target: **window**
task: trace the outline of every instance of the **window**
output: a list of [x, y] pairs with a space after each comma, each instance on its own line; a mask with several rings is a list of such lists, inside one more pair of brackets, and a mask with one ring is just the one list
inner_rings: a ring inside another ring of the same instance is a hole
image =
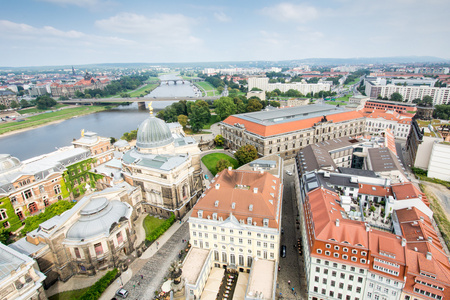
[[356, 249], [352, 249], [352, 254], [358, 254], [358, 251]]
[[227, 254], [224, 252], [222, 252], [222, 262], [226, 263], [227, 261]]
[[334, 287], [335, 287], [335, 281], [331, 281], [331, 286]]
[[336, 277], [337, 273], [336, 271], [332, 271], [332, 276], [335, 277]]
[[322, 282], [323, 284], [327, 284], [327, 279], [325, 278], [323, 278]]
[[213, 239], [217, 239], [217, 234], [214, 234], [213, 237]]
[[319, 255], [320, 253], [321, 255], [322, 251], [321, 249], [317, 249], [316, 251]]
[[242, 244], [243, 243], [243, 239], [241, 238], [239, 238], [239, 244]]
[[249, 246], [250, 244], [251, 246], [252, 242], [249, 238], [248, 243]]
[[339, 258], [339, 253], [333, 253], [333, 255], [335, 258]]
[[340, 276], [341, 279], [345, 279], [345, 273], [341, 273]]
[[342, 289], [343, 289], [344, 285], [344, 283], [339, 283], [339, 288]]
[[354, 262], [358, 261], [357, 260], [357, 258], [355, 257], [351, 257], [351, 260]]
[[103, 251], [102, 244], [100, 243], [96, 243], [98, 244], [94, 244], [95, 251], [97, 256], [100, 255], [104, 254], [103, 253]]
[[326, 244], [326, 248], [329, 248], [327, 249], [331, 248], [331, 245], [330, 244]]
[[348, 248], [344, 247], [343, 250], [344, 252], [348, 252]]
[[252, 258], [253, 257], [249, 256], [247, 258], [247, 266], [250, 267], [251, 267], [252, 263]]
[[7, 213], [6, 215], [6, 211], [5, 209], [1, 209], [0, 212], [0, 220], [3, 220], [8, 218]]
[[324, 274], [328, 274], [328, 269], [324, 269]]
[[334, 246], [335, 251], [336, 250], [339, 250], [341, 248], [338, 246]]
[[27, 190], [23, 192], [24, 198], [27, 199], [31, 198], [33, 196], [31, 190]]
[[116, 236], [117, 237], [118, 245], [121, 245], [123, 242], [122, 232], [118, 232]]
[[347, 290], [350, 291], [352, 291], [352, 285], [348, 285], [348, 286]]
[[259, 241], [257, 241], [257, 246], [260, 247], [261, 246], [261, 242]]
[[330, 256], [330, 251], [325, 251], [325, 255]]
[[74, 248], [74, 251], [76, 258], [81, 258], [81, 257], [80, 253], [79, 248]]
[[320, 272], [320, 267], [316, 267], [316, 272]]
[[48, 199], [44, 199], [43, 203], [44, 201], [44, 204], [45, 207], [49, 206], [49, 204], [50, 204]]
[[347, 255], [343, 255], [342, 258], [346, 260], [348, 259], [348, 256]]
[[55, 185], [53, 189], [55, 193], [56, 194], [60, 194], [61, 192], [61, 190], [60, 185]]
[[36, 213], [38, 210], [37, 204], [34, 202], [33, 202], [29, 204], [28, 207], [29, 210], [31, 214]]

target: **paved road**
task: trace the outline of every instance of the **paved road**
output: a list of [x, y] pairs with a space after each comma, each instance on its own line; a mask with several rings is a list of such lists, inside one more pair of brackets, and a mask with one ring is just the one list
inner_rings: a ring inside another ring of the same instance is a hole
[[[178, 253], [185, 248], [186, 244], [181, 242], [182, 239], [189, 239], [189, 230], [188, 223], [184, 222], [181, 226], [159, 250], [145, 264], [124, 286], [125, 289], [129, 291], [129, 299], [153, 299], [155, 291], [159, 290], [163, 282], [164, 278], [168, 274], [168, 270], [172, 262], [178, 259]], [[143, 279], [141, 279], [141, 275], [144, 275]]]
[[[297, 244], [297, 240], [300, 236], [300, 230], [296, 230], [296, 219], [298, 211], [294, 183], [294, 176], [284, 175], [283, 185], [284, 183], [283, 206], [282, 226], [284, 233], [281, 238], [281, 245], [286, 245], [287, 249], [287, 254], [285, 258], [280, 257], [279, 261], [279, 265], [281, 269], [278, 274], [277, 287], [277, 299], [282, 292], [282, 299], [307, 299], [305, 277], [302, 271], [303, 269], [301, 258], [298, 252]], [[292, 164], [285, 166], [285, 170], [293, 171], [292, 170], [295, 165]], [[293, 296], [292, 287], [297, 294]], [[289, 285], [288, 281], [292, 282]]]

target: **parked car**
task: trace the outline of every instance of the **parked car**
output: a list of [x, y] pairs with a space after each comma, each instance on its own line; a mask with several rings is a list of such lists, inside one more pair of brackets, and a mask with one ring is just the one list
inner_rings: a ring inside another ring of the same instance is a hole
[[286, 256], [286, 246], [284, 245], [282, 245], [280, 249], [280, 256], [283, 258], [287, 257]]
[[127, 298], [128, 294], [128, 291], [122, 288], [120, 288], [120, 289], [116, 291], [116, 296], [122, 297], [123, 298]]
[[291, 176], [294, 174], [290, 171], [286, 171], [286, 173], [287, 175]]

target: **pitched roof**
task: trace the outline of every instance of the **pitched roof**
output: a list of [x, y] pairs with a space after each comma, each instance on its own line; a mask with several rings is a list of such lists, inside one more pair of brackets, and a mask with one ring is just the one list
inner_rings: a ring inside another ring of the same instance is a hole
[[251, 216], [253, 224], [255, 221], [257, 226], [263, 226], [263, 219], [268, 219], [269, 223], [268, 227], [275, 228], [279, 228], [281, 211], [282, 189], [282, 184], [280, 179], [267, 172], [231, 170], [226, 169], [219, 173], [211, 182], [212, 186], [205, 191], [204, 195], [198, 201], [193, 210], [193, 215], [197, 215], [198, 211], [203, 211], [203, 218], [212, 217], [213, 213], [217, 213], [217, 218], [227, 219], [231, 214], [239, 220], [243, 220], [247, 224], [247, 218]]

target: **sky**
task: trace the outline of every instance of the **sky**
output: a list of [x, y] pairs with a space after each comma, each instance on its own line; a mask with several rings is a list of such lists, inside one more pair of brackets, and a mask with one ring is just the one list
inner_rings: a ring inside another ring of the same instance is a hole
[[450, 60], [450, 19], [448, 15], [450, 8], [450, 0], [327, 0], [305, 1], [227, 0], [200, 0], [196, 1], [180, 0], [161, 1], [151, 0], [16, 0], [2, 1], [0, 11], [0, 67], [92, 64], [97, 63], [161, 63], [225, 61], [284, 60], [311, 58], [340, 58], [406, 56], [434, 56]]

